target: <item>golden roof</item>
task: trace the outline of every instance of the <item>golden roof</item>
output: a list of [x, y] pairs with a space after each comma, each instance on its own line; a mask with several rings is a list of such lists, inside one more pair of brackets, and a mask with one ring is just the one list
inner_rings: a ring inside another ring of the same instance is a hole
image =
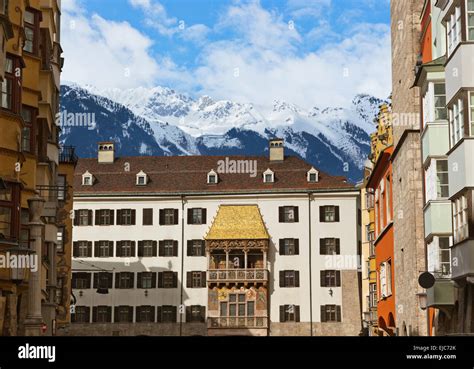
[[218, 210], [217, 214], [209, 231], [205, 239], [208, 240], [237, 240], [260, 239], [269, 239], [269, 235], [264, 224], [260, 211], [257, 205], [221, 205]]

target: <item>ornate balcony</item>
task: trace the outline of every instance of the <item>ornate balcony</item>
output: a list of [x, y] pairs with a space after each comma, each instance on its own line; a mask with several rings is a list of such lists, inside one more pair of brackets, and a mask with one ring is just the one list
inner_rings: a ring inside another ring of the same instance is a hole
[[268, 282], [268, 270], [264, 269], [209, 269], [207, 275], [207, 279], [209, 283], [224, 283], [253, 282]]
[[75, 152], [75, 147], [71, 146], [62, 146], [60, 149], [59, 158], [59, 162], [63, 164], [76, 164], [78, 160], [78, 158]]
[[268, 328], [268, 318], [265, 316], [256, 316], [252, 317], [224, 317], [208, 318], [208, 328], [263, 328], [261, 329]]

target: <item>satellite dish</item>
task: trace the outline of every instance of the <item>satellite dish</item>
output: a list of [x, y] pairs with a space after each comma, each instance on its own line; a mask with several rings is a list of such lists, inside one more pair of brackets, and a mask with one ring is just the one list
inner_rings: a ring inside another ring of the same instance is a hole
[[434, 286], [435, 282], [435, 277], [429, 272], [425, 272], [419, 275], [418, 281], [420, 286], [426, 289], [428, 289]]

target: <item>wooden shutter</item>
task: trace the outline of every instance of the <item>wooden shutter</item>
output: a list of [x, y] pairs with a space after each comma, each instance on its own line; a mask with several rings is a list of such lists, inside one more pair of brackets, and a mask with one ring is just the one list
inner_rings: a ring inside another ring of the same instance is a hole
[[107, 308], [107, 322], [111, 322], [112, 321], [111, 317], [112, 319], [112, 308], [113, 307], [109, 306]]
[[294, 309], [295, 317], [295, 322], [300, 322], [300, 307], [299, 305], [295, 305], [294, 307], [295, 311]]
[[74, 217], [73, 222], [74, 226], [78, 226], [79, 224], [79, 210], [75, 210], [74, 213]]
[[137, 210], [133, 209], [131, 211], [131, 225], [135, 225], [136, 223], [136, 211]]
[[99, 288], [99, 273], [94, 273], [93, 286], [94, 290], [95, 289]]
[[153, 241], [152, 244], [152, 255], [156, 257], [157, 255], [157, 241]]
[[153, 209], [143, 209], [143, 225], [153, 225]]
[[186, 309], [186, 322], [188, 323], [192, 321], [192, 308], [191, 306], [187, 306]]
[[342, 306], [338, 305], [336, 307], [336, 320], [337, 322], [341, 322], [342, 320], [341, 311], [341, 307]]
[[205, 241], [203, 240], [201, 240], [201, 256], [206, 256], [206, 248]]
[[142, 288], [142, 274], [143, 273], [139, 272], [137, 274], [137, 288]]
[[110, 221], [110, 225], [114, 225], [114, 213], [115, 213], [113, 209], [109, 210]]
[[279, 221], [280, 223], [284, 222], [284, 207], [279, 207]]
[[173, 256], [176, 256], [174, 257], [178, 256], [178, 241], [173, 241]]
[[294, 239], [295, 255], [299, 255], [299, 239]]
[[159, 212], [159, 223], [160, 225], [164, 225], [165, 223], [165, 218], [164, 214], [165, 210], [164, 209], [160, 209]]
[[156, 288], [157, 282], [157, 274], [156, 272], [152, 272], [152, 277], [151, 288]]
[[336, 254], [338, 254], [339, 256], [340, 252], [340, 239], [338, 238], [335, 239], [336, 247]]
[[325, 272], [326, 271], [322, 270], [320, 272], [320, 286], [322, 287], [326, 287], [326, 283]]
[[280, 239], [279, 242], [279, 254], [281, 255], [285, 255], [284, 243], [285, 241], [284, 239]]
[[164, 241], [159, 241], [159, 256], [164, 256]]
[[341, 273], [340, 271], [336, 271], [336, 287], [340, 287], [341, 285]]
[[122, 252], [122, 241], [117, 241], [116, 244], [116, 257], [120, 257]]
[[326, 322], [326, 312], [325, 305], [321, 305], [320, 310], [321, 308], [320, 312], [321, 318], [321, 322]]
[[108, 241], [109, 257], [113, 257], [114, 256], [114, 252], [113, 248], [114, 250], [114, 245], [113, 241]]
[[99, 241], [95, 241], [94, 244], [94, 255], [95, 257], [99, 257]]
[[206, 314], [206, 308], [205, 306], [201, 306], [200, 309], [200, 318], [201, 322], [205, 322]]
[[88, 241], [88, 257], [92, 257], [92, 241]]
[[295, 287], [300, 287], [299, 271], [294, 271], [295, 277]]
[[122, 225], [122, 211], [123, 210], [119, 209], [117, 211], [117, 220], [116, 224], [118, 225]]
[[130, 277], [131, 284], [131, 288], [133, 289], [135, 285], [134, 282], [134, 273], [129, 273], [131, 278]]
[[187, 212], [187, 224], [193, 224], [193, 219], [192, 215], [193, 209], [188, 209]]
[[93, 307], [92, 322], [97, 322], [98, 308], [99, 307], [95, 306]]
[[75, 289], [77, 285], [77, 277], [76, 279], [77, 274], [75, 273], [72, 274], [71, 287], [73, 289]]
[[144, 251], [143, 253], [143, 248], [144, 242], [142, 241], [138, 241], [138, 245], [137, 256], [139, 257], [143, 257]]
[[176, 324], [177, 320], [177, 308], [178, 307], [174, 306], [172, 308], [173, 315], [174, 317], [173, 322], [175, 322]]
[[320, 222], [325, 222], [325, 206], [320, 206], [319, 208], [320, 218]]
[[294, 222], [299, 222], [299, 208], [300, 207], [296, 206], [294, 208], [293, 206], [294, 212]]
[[340, 215], [339, 206], [335, 206], [335, 221], [338, 222], [340, 221]]
[[140, 314], [142, 306], [141, 308], [141, 306], [137, 306], [136, 309], [136, 317], [135, 319], [137, 323], [141, 322], [141, 318]]
[[[202, 208], [201, 210], [202, 212], [201, 217], [202, 215], [202, 223], [200, 224], [207, 224], [207, 210], [206, 208]], [[204, 308], [205, 310], [205, 307]]]
[[162, 308], [161, 306], [157, 306], [157, 322], [161, 322], [162, 320]]
[[120, 287], [120, 273], [115, 273], [115, 289], [119, 289]]
[[133, 322], [133, 307], [129, 306], [128, 309], [128, 320], [129, 322]]
[[286, 305], [280, 305], [280, 322], [285, 322], [285, 317]]
[[136, 243], [135, 241], [131, 241], [131, 256], [134, 257], [135, 257], [136, 253]]
[[326, 247], [326, 242], [324, 238], [321, 238], [320, 241], [320, 255], [325, 255], [327, 254]]
[[98, 210], [95, 210], [95, 225], [100, 225], [100, 212], [102, 211]]
[[79, 255], [79, 242], [75, 241], [77, 242], [73, 242], [73, 255], [74, 257], [78, 257]]
[[[163, 272], [158, 272], [158, 288], [163, 288]], [[161, 314], [158, 315], [161, 316]]]
[[206, 279], [207, 276], [205, 271], [201, 272], [201, 287], [204, 288], [207, 286]]
[[113, 274], [111, 273], [107, 273], [108, 284], [108, 288], [112, 288], [113, 280]]
[[93, 212], [92, 210], [88, 210], [88, 225], [92, 225], [93, 223]]
[[186, 284], [187, 288], [191, 288], [192, 286], [192, 272], [187, 272], [186, 277]]
[[179, 215], [179, 211], [178, 209], [174, 209], [174, 223], [175, 225], [179, 224], [179, 218], [178, 220]]
[[279, 274], [279, 287], [286, 287], [285, 282], [285, 277], [284, 279], [285, 273], [284, 271], [280, 271]]
[[192, 240], [188, 240], [187, 243], [187, 256], [196, 256], [198, 255], [193, 255], [193, 247], [192, 249], [193, 242]]
[[173, 272], [173, 288], [177, 288], [178, 287], [178, 283], [177, 272]]

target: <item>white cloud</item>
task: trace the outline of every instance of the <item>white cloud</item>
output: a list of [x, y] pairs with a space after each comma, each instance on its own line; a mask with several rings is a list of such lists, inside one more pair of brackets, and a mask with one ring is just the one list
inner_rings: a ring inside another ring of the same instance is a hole
[[155, 29], [162, 35], [171, 36], [179, 31], [178, 20], [174, 17], [169, 17], [166, 10], [163, 5], [159, 2], [155, 0], [129, 0], [129, 3], [134, 7], [142, 10], [145, 18], [145, 23], [146, 25]]
[[320, 17], [323, 12], [331, 7], [332, 0], [288, 0], [287, 5], [291, 15], [296, 18], [305, 17]]

